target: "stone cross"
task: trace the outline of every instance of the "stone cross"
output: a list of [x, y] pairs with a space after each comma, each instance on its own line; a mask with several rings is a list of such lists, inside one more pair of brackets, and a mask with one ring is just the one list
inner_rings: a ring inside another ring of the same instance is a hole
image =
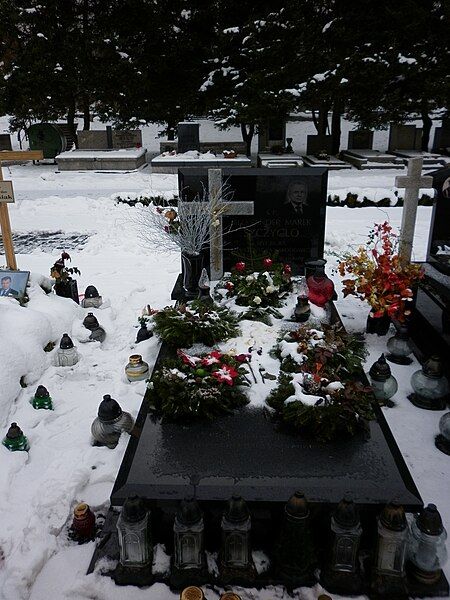
[[12, 185], [11, 181], [3, 181], [2, 168], [2, 161], [23, 160], [43, 160], [43, 151], [0, 151], [0, 224], [7, 265], [9, 269], [17, 270], [17, 264], [15, 256], [12, 238], [11, 228], [7, 203], [14, 203], [14, 197]]
[[433, 180], [432, 176], [421, 176], [423, 162], [423, 158], [419, 157], [408, 159], [408, 168], [406, 176], [397, 176], [395, 179], [395, 185], [399, 188], [405, 188], [404, 202], [402, 214], [402, 219], [400, 231], [399, 248], [399, 253], [400, 261], [404, 264], [411, 262], [412, 250], [419, 194], [420, 188], [432, 188]]
[[210, 228], [210, 276], [211, 280], [217, 280], [221, 278], [223, 274], [223, 229], [222, 216], [250, 215], [254, 215], [254, 203], [251, 201], [242, 201], [222, 202], [223, 181], [221, 169], [208, 169], [208, 190], [212, 216]]

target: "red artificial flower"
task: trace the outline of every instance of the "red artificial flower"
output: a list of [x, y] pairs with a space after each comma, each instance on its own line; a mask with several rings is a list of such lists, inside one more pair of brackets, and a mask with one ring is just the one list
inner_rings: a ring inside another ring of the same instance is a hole
[[238, 362], [245, 363], [243, 362], [248, 362], [248, 360], [250, 355], [248, 354], [243, 354], [245, 353], [237, 355], [236, 354], [235, 358]]
[[177, 354], [181, 359], [183, 363], [193, 368], [197, 366], [196, 365], [201, 359], [197, 357], [193, 356], [191, 356], [182, 351], [183, 350], [177, 349]]
[[210, 366], [214, 364], [219, 364], [222, 358], [222, 354], [218, 351], [214, 351], [209, 354], [203, 358], [201, 362], [203, 366]]
[[235, 269], [239, 272], [241, 272], [245, 270], [246, 266], [247, 265], [243, 262], [237, 262], [235, 266]]
[[272, 265], [273, 264], [273, 260], [270, 258], [264, 258], [263, 261], [263, 266], [266, 268], [270, 268]]
[[233, 283], [231, 281], [227, 281], [225, 285], [225, 286], [228, 291], [233, 291], [234, 287], [235, 287]]
[[63, 251], [61, 255], [61, 257], [63, 261], [67, 260], [71, 261], [71, 257], [70, 256], [67, 252]]
[[219, 369], [213, 372], [212, 375], [221, 383], [225, 383], [230, 386], [232, 386], [234, 382], [233, 380], [238, 376], [238, 372], [232, 367], [226, 364], [222, 364]]
[[283, 268], [283, 272], [286, 274], [290, 274], [292, 273], [292, 269], [290, 265], [289, 264], [285, 264]]

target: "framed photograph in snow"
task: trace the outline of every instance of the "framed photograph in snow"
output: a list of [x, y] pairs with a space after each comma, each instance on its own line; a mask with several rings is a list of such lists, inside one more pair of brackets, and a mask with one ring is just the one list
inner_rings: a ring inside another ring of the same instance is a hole
[[25, 295], [30, 273], [29, 271], [22, 271], [6, 270], [0, 269], [0, 298], [6, 297], [10, 297], [22, 300]]

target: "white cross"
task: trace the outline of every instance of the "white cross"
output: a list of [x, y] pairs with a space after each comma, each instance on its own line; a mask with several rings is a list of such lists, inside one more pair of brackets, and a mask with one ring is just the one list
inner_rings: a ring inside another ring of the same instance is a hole
[[430, 188], [433, 184], [433, 178], [430, 176], [421, 176], [423, 162], [423, 158], [419, 157], [408, 159], [408, 168], [406, 176], [397, 176], [395, 180], [396, 188], [405, 188], [404, 202], [402, 214], [402, 219], [400, 231], [399, 250], [400, 261], [404, 264], [411, 262], [413, 240], [416, 220], [417, 208], [419, 197], [420, 188]]
[[208, 184], [209, 208], [211, 216], [210, 233], [210, 279], [214, 281], [219, 280], [223, 274], [223, 225], [222, 220], [223, 216], [254, 215], [254, 203], [251, 201], [240, 201], [222, 202], [222, 196], [223, 186], [221, 169], [208, 169]]

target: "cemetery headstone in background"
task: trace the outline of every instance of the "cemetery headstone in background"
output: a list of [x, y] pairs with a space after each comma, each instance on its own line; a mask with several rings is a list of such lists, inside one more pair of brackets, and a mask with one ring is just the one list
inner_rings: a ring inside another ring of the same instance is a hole
[[421, 150], [422, 133], [422, 129], [418, 128], [414, 125], [402, 125], [392, 124], [390, 128], [388, 149], [389, 151], [402, 150]]
[[332, 154], [332, 136], [328, 135], [307, 135], [307, 155], [315, 155], [324, 152], [328, 154]]
[[12, 150], [11, 139], [10, 135], [8, 134], [0, 134], [0, 151], [4, 151], [5, 150], [9, 151]]
[[260, 125], [258, 133], [258, 152], [274, 152], [274, 149], [278, 148], [282, 151], [285, 146], [286, 132], [286, 123], [284, 118], [272, 118], [265, 123]]
[[78, 141], [78, 147], [82, 150], [96, 150], [119, 149], [142, 147], [142, 134], [141, 130], [112, 130], [112, 136], [111, 143], [108, 139], [108, 132], [105, 130], [94, 130], [90, 131], [81, 131], [77, 133]]
[[200, 125], [197, 123], [184, 122], [178, 124], [178, 153], [182, 153], [186, 152], [190, 150], [195, 150], [200, 151], [200, 144], [199, 129]]
[[[223, 243], [225, 272], [237, 261], [238, 252], [245, 253], [250, 238], [254, 252], [260, 252], [265, 256], [278, 257], [281, 261], [291, 264], [294, 274], [302, 273], [305, 260], [323, 258], [327, 189], [327, 170], [319, 168], [304, 168], [300, 170], [292, 167], [281, 170], [259, 169], [223, 169], [223, 181], [229, 187], [230, 201], [254, 201], [254, 216], [243, 216], [224, 217], [224, 234]], [[181, 169], [179, 173], [180, 197], [189, 201], [202, 196], [204, 189], [208, 189], [208, 175], [206, 169]]]
[[355, 130], [349, 131], [348, 138], [348, 144], [347, 146], [349, 150], [356, 149], [372, 149], [373, 145], [373, 131], [369, 130]]
[[442, 123], [441, 127], [436, 127], [435, 132], [433, 146], [433, 152], [448, 152], [448, 149], [450, 149], [450, 117], [446, 118], [442, 119]]

